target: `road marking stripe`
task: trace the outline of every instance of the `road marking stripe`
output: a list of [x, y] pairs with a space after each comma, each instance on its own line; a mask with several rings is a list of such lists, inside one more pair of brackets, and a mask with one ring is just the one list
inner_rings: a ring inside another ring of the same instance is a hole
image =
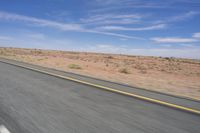
[[200, 111], [195, 109], [190, 108], [178, 105], [170, 103], [155, 99], [146, 97], [144, 96], [138, 95], [133, 93], [129, 93], [124, 91], [122, 91], [108, 87], [92, 83], [88, 82], [73, 78], [69, 77], [56, 74], [34, 68], [29, 67], [20, 65], [19, 64], [9, 63], [11, 62], [2, 61], [2, 62], [16, 66], [27, 69], [42, 73], [57, 77], [68, 80], [76, 82], [87, 85], [102, 89], [112, 92], [125, 95], [128, 96], [134, 97], [138, 99], [154, 103], [161, 105], [162, 105], [173, 108], [188, 112], [200, 115]]
[[0, 125], [0, 133], [10, 133], [10, 132], [4, 125]]

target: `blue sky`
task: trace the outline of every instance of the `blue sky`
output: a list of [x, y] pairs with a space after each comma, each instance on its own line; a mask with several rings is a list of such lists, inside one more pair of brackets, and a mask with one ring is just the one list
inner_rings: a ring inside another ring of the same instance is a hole
[[200, 0], [33, 0], [2, 0], [0, 3], [0, 46], [15, 47], [37, 48], [46, 49], [68, 50], [77, 51], [85, 51], [111, 53], [126, 54], [139, 55], [162, 56], [192, 58], [200, 59]]

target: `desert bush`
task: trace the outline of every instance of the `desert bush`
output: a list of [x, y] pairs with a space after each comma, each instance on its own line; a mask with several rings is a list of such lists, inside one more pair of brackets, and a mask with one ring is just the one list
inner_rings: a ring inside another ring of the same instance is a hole
[[114, 59], [114, 57], [112, 56], [107, 56], [103, 58], [110, 59]]
[[4, 55], [4, 51], [0, 51], [0, 54], [3, 55]]
[[42, 50], [36, 49], [35, 49], [30, 52], [33, 54], [38, 55], [42, 54]]
[[75, 64], [71, 64], [67, 66], [71, 69], [82, 69], [79, 65]]
[[123, 68], [119, 70], [120, 73], [129, 74], [130, 74], [130, 73], [127, 68]]
[[165, 60], [170, 60], [172, 58], [167, 57], [164, 57]]

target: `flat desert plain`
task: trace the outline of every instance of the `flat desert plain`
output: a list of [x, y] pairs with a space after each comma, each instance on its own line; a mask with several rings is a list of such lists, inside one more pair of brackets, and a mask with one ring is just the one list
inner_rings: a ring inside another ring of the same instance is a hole
[[107, 80], [127, 84], [136, 87], [147, 89], [170, 94], [193, 98], [200, 99], [200, 60], [186, 59], [162, 57], [133, 56], [127, 55], [103, 54], [99, 53], [77, 52], [62, 51], [48, 50], [32, 49], [12, 48], [0, 48], [0, 57], [12, 59], [39, 65], [51, 68], [55, 68], [59, 70], [63, 70], [69, 72], [80, 74]]

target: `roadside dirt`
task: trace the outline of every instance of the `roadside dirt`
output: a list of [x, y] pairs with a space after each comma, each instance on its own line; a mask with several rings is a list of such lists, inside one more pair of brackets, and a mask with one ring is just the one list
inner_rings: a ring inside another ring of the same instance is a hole
[[9, 48], [0, 48], [0, 56], [3, 57], [17, 60], [48, 67], [90, 76], [112, 81], [128, 84], [133, 86], [147, 89], [161, 92], [168, 93], [175, 95], [184, 96], [200, 99], [200, 61], [198, 60], [187, 59], [169, 58], [154, 57], [136, 56], [121, 55], [107, 54], [94, 53], [78, 52], [57, 51], [47, 50], [29, 49]]

